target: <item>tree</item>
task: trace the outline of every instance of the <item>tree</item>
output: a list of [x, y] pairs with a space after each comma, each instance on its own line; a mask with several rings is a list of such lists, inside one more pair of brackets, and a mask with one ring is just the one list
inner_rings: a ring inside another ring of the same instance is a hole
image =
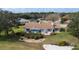
[[79, 15], [75, 15], [72, 19], [72, 20], [68, 26], [69, 28], [68, 29], [72, 35], [73, 35], [79, 39]]
[[64, 18], [61, 18], [61, 23], [63, 24], [65, 22]]
[[14, 13], [12, 13], [8, 11], [6, 11], [0, 10], [0, 31], [5, 31], [5, 32], [7, 36], [9, 31], [15, 32], [12, 30], [13, 25], [14, 27], [15, 25], [15, 18], [13, 14]]
[[21, 18], [30, 19], [31, 19], [30, 15], [23, 14], [23, 15], [18, 16]]

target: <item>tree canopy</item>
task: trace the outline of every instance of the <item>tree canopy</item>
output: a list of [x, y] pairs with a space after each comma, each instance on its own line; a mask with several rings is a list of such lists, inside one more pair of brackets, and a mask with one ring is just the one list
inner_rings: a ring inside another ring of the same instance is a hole
[[72, 17], [72, 20], [69, 25], [69, 29], [67, 30], [69, 30], [71, 34], [75, 36], [79, 39], [79, 15], [74, 15], [76, 16]]
[[0, 10], [0, 31], [5, 31], [5, 32], [8, 36], [8, 31], [10, 31], [11, 30], [12, 32], [12, 27], [15, 26], [15, 18], [16, 18], [12, 12]]

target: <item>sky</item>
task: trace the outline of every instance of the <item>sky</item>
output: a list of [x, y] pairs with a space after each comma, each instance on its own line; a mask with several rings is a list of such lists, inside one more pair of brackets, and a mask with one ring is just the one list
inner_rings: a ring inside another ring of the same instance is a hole
[[11, 12], [18, 13], [31, 12], [79, 12], [79, 8], [1, 8], [4, 10], [13, 11]]

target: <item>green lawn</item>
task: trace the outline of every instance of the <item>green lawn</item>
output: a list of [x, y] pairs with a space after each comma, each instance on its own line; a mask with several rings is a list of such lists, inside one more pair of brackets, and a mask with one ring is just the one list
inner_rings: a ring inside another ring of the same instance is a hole
[[[11, 37], [9, 36], [10, 37], [5, 36], [5, 33], [3, 32], [1, 32], [0, 41], [0, 50], [36, 50], [43, 49], [42, 46], [42, 44], [28, 43], [18, 41], [20, 38], [20, 36], [16, 35], [18, 36], [12, 36], [12, 33], [8, 35], [11, 35]], [[11, 29], [13, 29], [15, 33], [22, 32], [24, 32], [24, 27], [23, 26], [19, 26], [19, 28], [14, 27]], [[17, 41], [16, 42], [16, 40], [17, 40]]]
[[21, 42], [16, 42], [4, 41], [0, 41], [0, 50], [36, 50], [43, 49], [41, 44], [33, 44], [32, 42], [32, 44]]
[[[12, 27], [12, 28], [15, 33], [20, 32], [24, 32], [24, 26], [19, 26], [18, 28], [16, 27]], [[5, 35], [5, 32], [3, 30], [0, 34], [1, 35]], [[12, 34], [10, 30], [9, 32], [11, 34]]]
[[[19, 37], [14, 37], [13, 35], [10, 39], [9, 37], [10, 41], [6, 41], [9, 39], [5, 36], [0, 36], [0, 41], [1, 39], [0, 44], [0, 50], [38, 50], [43, 49], [42, 46], [43, 44], [47, 43], [56, 44], [62, 41], [68, 41], [66, 42], [71, 43], [78, 46], [75, 48], [79, 49], [79, 40], [75, 37], [71, 35], [67, 32], [63, 32], [59, 33], [55, 35], [46, 36], [45, 38], [46, 40], [44, 42], [36, 44], [34, 43], [28, 43], [16, 41], [11, 41], [11, 39], [16, 40], [14, 39], [19, 39]], [[24, 30], [23, 26], [19, 26], [19, 28], [17, 28], [13, 27], [13, 29], [15, 33], [20, 32], [24, 32]], [[3, 32], [2, 34], [4, 34]], [[2, 40], [3, 40], [3, 41], [2, 42]]]
[[67, 32], [62, 32], [55, 35], [47, 36], [46, 35], [46, 40], [42, 43], [46, 43], [57, 44], [62, 41], [66, 41], [67, 42], [74, 45], [76, 47], [73, 49], [78, 50], [79, 50], [79, 40], [75, 37], [71, 35]]
[[78, 44], [79, 43], [77, 38], [71, 35], [67, 32], [62, 32], [60, 33], [59, 33], [55, 35], [47, 36], [45, 41], [43, 42], [46, 43], [56, 44], [62, 41], [66, 41], [73, 44]]
[[20, 32], [24, 32], [24, 26], [19, 26], [19, 28], [14, 27], [11, 29], [13, 29], [15, 33]]

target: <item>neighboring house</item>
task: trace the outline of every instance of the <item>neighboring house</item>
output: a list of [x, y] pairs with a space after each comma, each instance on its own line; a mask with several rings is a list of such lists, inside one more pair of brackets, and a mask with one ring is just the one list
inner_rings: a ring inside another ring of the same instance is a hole
[[70, 20], [65, 21], [62, 25], [61, 23], [61, 27], [66, 28], [67, 28], [69, 23], [70, 23]]
[[54, 32], [59, 33], [60, 31], [61, 26], [60, 28], [61, 20], [60, 18], [59, 20], [58, 20], [52, 23], [54, 23], [53, 27], [54, 25]]
[[72, 20], [67, 20], [62, 24], [60, 24], [60, 27], [65, 29], [66, 32], [68, 27], [68, 26], [71, 21]]
[[45, 19], [46, 20], [55, 22], [53, 21], [56, 21], [60, 19], [60, 15], [58, 14], [50, 14], [46, 16]]
[[70, 16], [68, 15], [66, 15], [61, 18], [65, 19], [63, 20], [66, 21], [70, 19]]
[[62, 17], [64, 19], [64, 23], [59, 25], [62, 27], [60, 28], [67, 28], [67, 27], [71, 20], [70, 19], [69, 15], [66, 15]]
[[29, 19], [19, 18], [15, 21], [18, 23], [23, 24], [30, 22], [30, 20]]
[[53, 33], [53, 28], [54, 30], [53, 25], [53, 23], [51, 22], [29, 22], [31, 23], [26, 23], [25, 26], [25, 30], [28, 34], [29, 32], [38, 33], [39, 32], [44, 35], [51, 35], [49, 34]]
[[70, 20], [68, 20], [64, 22], [64, 24], [68, 24], [72, 21]]

